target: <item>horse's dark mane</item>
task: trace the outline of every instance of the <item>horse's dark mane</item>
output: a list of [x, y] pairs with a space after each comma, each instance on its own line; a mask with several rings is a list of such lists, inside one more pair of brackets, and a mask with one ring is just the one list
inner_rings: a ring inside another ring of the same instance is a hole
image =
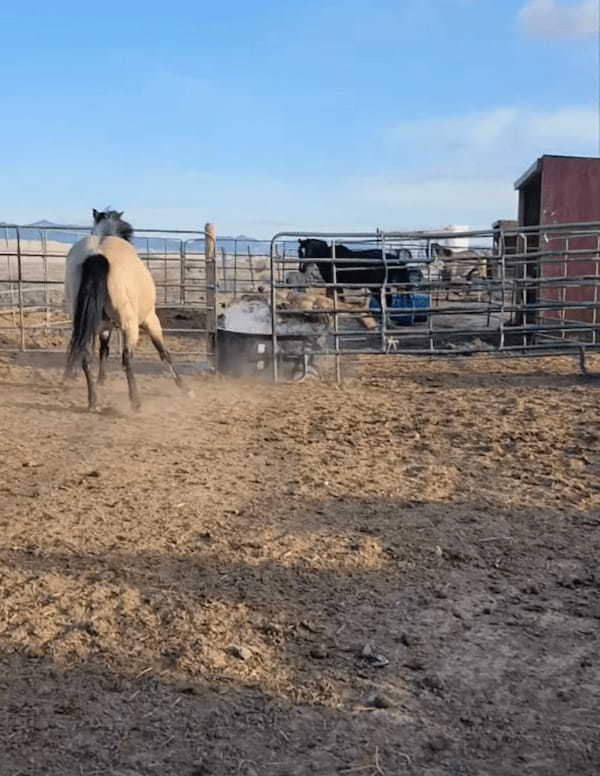
[[452, 250], [438, 243], [431, 243], [431, 250], [436, 256], [441, 257], [452, 257]]
[[134, 231], [132, 226], [127, 222], [120, 219], [117, 227], [118, 235], [119, 236], [129, 242], [132, 242], [133, 235]]
[[123, 213], [108, 208], [104, 211], [93, 210], [93, 217], [95, 225], [104, 220], [110, 221], [114, 230], [114, 234], [129, 242], [132, 242], [134, 231], [130, 223], [127, 222], [122, 219]]

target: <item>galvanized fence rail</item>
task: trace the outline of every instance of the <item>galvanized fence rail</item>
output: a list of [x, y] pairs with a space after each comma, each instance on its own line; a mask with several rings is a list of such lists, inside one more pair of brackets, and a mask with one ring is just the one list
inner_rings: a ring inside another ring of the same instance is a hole
[[[67, 226], [36, 226], [4, 225], [0, 229], [0, 350], [11, 350], [17, 349], [39, 351], [64, 349], [71, 322], [64, 306], [64, 280], [66, 256], [73, 243], [90, 234], [90, 228]], [[176, 230], [138, 229], [135, 235], [135, 244], [139, 254], [153, 275], [157, 290], [157, 309], [165, 311], [188, 309], [196, 314], [196, 322], [184, 328], [173, 324], [176, 318], [171, 318], [165, 330], [168, 334], [194, 336], [193, 353], [202, 352], [209, 332], [206, 322], [215, 319], [215, 286], [207, 281], [206, 243], [207, 235], [203, 230]], [[48, 347], [36, 340], [36, 334], [41, 332], [63, 339], [61, 345]]]
[[[328, 320], [328, 336], [321, 339], [317, 354], [334, 356], [339, 378], [344, 357], [361, 353], [445, 357], [463, 354], [548, 355], [567, 353], [584, 354], [599, 347], [600, 222], [529, 227], [511, 231], [496, 229], [459, 233], [438, 232], [278, 233], [270, 241], [218, 237], [203, 230], [135, 229], [135, 246], [153, 275], [157, 289], [157, 304], [167, 335], [181, 338], [178, 354], [213, 361], [219, 312], [235, 298], [258, 294], [271, 301], [272, 351], [281, 356], [278, 338], [287, 318], [306, 311], [306, 294], [317, 299], [308, 315]], [[73, 243], [91, 231], [84, 227], [1, 225], [0, 230], [0, 350], [64, 350], [71, 324], [65, 311], [63, 283], [66, 254]], [[322, 240], [327, 255], [299, 258], [299, 240]], [[330, 282], [325, 282], [319, 272], [302, 275], [298, 267], [312, 258], [321, 266], [330, 266]], [[417, 281], [399, 282], [394, 272], [400, 259], [422, 275]], [[469, 238], [468, 251], [451, 251], [443, 246], [447, 238]], [[366, 280], [349, 282], [349, 272], [361, 268]], [[370, 273], [376, 265], [384, 268], [383, 276], [374, 280]], [[274, 357], [273, 372], [276, 379], [278, 357]]]
[[[282, 354], [277, 337], [287, 316], [298, 314], [296, 292], [321, 294], [322, 306], [313, 308], [311, 313], [330, 316], [332, 332], [326, 343], [319, 348], [318, 355], [335, 355], [337, 376], [343, 355], [386, 354], [439, 357], [486, 354], [531, 356], [567, 353], [578, 355], [584, 368], [586, 352], [599, 348], [600, 223], [531, 226], [510, 232], [497, 229], [452, 233], [451, 238], [469, 239], [469, 250], [449, 250], [442, 245], [449, 232], [279, 233], [271, 239], [271, 284], [273, 377], [278, 378], [278, 361]], [[275, 245], [292, 241], [321, 240], [314, 254], [303, 261], [317, 264], [319, 272], [299, 279], [297, 259], [280, 255]], [[420, 282], [398, 282], [397, 263], [400, 256], [422, 271]], [[355, 283], [343, 279], [359, 268], [365, 279]], [[378, 265], [380, 278], [372, 272]], [[324, 270], [330, 281], [323, 280]], [[353, 304], [346, 298], [353, 295]]]
[[[270, 283], [269, 242], [242, 238], [222, 238], [197, 229], [180, 230], [144, 228], [135, 230], [134, 242], [139, 254], [153, 274], [157, 291], [157, 308], [165, 326], [165, 334], [183, 338], [189, 345], [187, 352], [179, 350], [179, 355], [213, 358], [216, 324], [219, 308], [241, 294], [268, 289]], [[64, 278], [66, 255], [76, 241], [90, 234], [90, 227], [47, 225], [39, 226], [3, 224], [0, 228], [0, 351], [60, 351], [65, 349], [71, 323], [64, 306]], [[279, 248], [285, 256], [285, 245]]]

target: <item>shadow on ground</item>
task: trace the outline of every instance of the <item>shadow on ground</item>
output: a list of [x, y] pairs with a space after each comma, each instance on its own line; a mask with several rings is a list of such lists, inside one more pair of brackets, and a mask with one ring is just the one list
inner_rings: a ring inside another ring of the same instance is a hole
[[245, 517], [232, 515], [228, 527], [198, 532], [193, 542], [164, 553], [117, 547], [96, 553], [20, 546], [2, 551], [3, 611], [1, 632], [3, 772], [22, 775], [75, 773], [260, 775], [361, 773], [378, 774], [597, 774], [600, 738], [594, 715], [600, 697], [598, 638], [597, 516], [544, 511], [527, 514], [485, 509], [468, 502], [439, 504], [347, 498], [306, 502], [303, 517], [270, 514], [280, 534], [258, 531], [254, 540], [238, 530]]

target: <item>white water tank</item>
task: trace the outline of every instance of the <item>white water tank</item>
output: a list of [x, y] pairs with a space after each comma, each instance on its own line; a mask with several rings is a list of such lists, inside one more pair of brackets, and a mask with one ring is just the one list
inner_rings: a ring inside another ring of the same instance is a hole
[[[440, 241], [444, 246], [456, 250], [468, 250], [470, 246], [470, 238], [466, 237], [449, 237]], [[465, 225], [451, 225], [443, 228], [441, 231], [451, 233], [449, 234], [456, 233], [465, 232], [469, 231], [469, 226]]]

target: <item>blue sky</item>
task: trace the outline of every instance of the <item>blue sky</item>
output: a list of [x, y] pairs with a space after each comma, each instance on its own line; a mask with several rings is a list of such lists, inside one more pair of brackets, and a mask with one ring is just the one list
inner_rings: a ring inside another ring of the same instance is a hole
[[92, 207], [117, 206], [139, 227], [195, 228], [212, 219], [221, 234], [247, 234], [266, 237], [281, 229], [392, 229], [459, 224], [485, 227], [497, 218], [515, 216], [514, 180], [541, 153], [596, 154], [598, 147], [597, 0], [290, 0], [229, 1], [223, 4], [127, 2], [113, 6], [63, 2], [22, 4], [17, 10], [0, 10], [2, 93], [0, 135], [3, 151], [0, 220], [22, 222], [43, 218], [64, 222], [88, 223]]

